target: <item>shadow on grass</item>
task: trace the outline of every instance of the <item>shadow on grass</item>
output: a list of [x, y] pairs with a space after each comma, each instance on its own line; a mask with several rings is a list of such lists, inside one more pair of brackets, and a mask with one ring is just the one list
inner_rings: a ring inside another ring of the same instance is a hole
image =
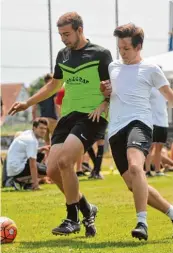
[[[167, 241], [162, 241], [158, 240], [150, 241], [146, 242], [146, 241], [120, 241], [113, 241], [95, 242], [89, 241], [90, 239], [87, 240], [86, 238], [81, 236], [81, 237], [74, 238], [70, 239], [61, 239], [57, 238], [57, 240], [52, 240], [42, 241], [32, 242], [26, 241], [20, 242], [20, 245], [22, 248], [31, 249], [46, 247], [55, 247], [59, 248], [64, 247], [69, 247], [70, 245], [70, 248], [76, 249], [80, 248], [81, 249], [89, 248], [93, 249], [106, 248], [122, 248], [129, 247], [134, 248], [140, 246], [150, 245], [155, 244], [166, 244], [169, 242]], [[81, 240], [77, 240], [79, 239], [83, 239], [86, 241]]]

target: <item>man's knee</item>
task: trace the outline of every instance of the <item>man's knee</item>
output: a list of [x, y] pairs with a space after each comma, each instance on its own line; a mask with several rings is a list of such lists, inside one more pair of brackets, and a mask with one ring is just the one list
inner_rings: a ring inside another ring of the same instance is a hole
[[57, 172], [58, 166], [56, 163], [52, 163], [52, 162], [48, 160], [47, 166], [47, 170], [46, 173], [47, 171], [47, 176], [51, 178], [52, 179], [53, 179], [56, 172]]
[[143, 169], [142, 166], [141, 166], [137, 164], [133, 163], [129, 165], [129, 171], [131, 176], [133, 177], [138, 175], [142, 173], [143, 173]]
[[68, 169], [72, 167], [72, 164], [69, 158], [68, 157], [63, 155], [64, 156], [60, 156], [57, 161], [58, 166], [60, 170], [64, 170]]

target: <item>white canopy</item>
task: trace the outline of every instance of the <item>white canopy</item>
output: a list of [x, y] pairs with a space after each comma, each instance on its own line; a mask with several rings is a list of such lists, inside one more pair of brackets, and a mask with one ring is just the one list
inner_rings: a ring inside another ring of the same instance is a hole
[[146, 60], [152, 63], [153, 63], [157, 64], [162, 67], [162, 71], [163, 70], [165, 74], [168, 79], [173, 79], [173, 51], [172, 51], [162, 54], [146, 58]]

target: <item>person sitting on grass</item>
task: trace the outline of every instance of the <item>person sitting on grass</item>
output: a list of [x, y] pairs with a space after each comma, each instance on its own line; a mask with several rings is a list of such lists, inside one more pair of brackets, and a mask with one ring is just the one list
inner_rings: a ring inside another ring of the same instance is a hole
[[27, 130], [23, 132], [17, 137], [13, 141], [9, 148], [7, 155], [6, 167], [7, 173], [8, 178], [13, 178], [12, 185], [18, 190], [22, 185], [26, 190], [27, 186], [27, 182], [31, 179], [32, 181], [30, 189], [35, 190], [39, 189], [39, 183], [38, 176], [46, 176], [46, 166], [40, 163], [44, 157], [43, 151], [47, 151], [49, 148], [49, 146], [45, 146], [38, 149], [38, 138], [44, 138], [47, 131], [48, 124], [47, 120], [42, 118], [37, 118], [39, 119], [34, 120], [32, 130]]

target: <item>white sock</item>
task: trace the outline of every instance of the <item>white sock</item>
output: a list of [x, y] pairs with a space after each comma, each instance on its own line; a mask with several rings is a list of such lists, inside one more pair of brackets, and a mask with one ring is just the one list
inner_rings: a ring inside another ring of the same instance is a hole
[[147, 213], [148, 212], [144, 211], [142, 212], [137, 213], [137, 220], [138, 224], [140, 222], [144, 223], [148, 228], [147, 219], [146, 221]]
[[166, 213], [166, 214], [173, 222], [173, 205], [170, 205], [170, 207]]

